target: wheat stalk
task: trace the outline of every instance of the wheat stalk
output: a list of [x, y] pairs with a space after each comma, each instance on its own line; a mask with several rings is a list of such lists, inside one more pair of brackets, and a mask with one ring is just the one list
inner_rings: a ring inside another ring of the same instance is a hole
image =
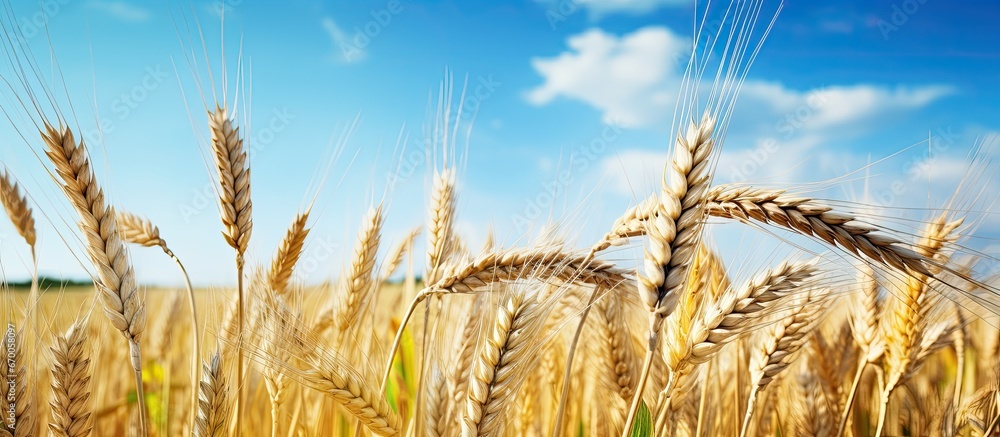
[[217, 106], [214, 112], [209, 112], [208, 118], [211, 135], [213, 156], [217, 168], [220, 215], [224, 227], [223, 234], [226, 241], [236, 252], [237, 280], [237, 370], [236, 393], [234, 407], [234, 412], [236, 423], [240, 421], [242, 405], [243, 374], [244, 352], [241, 344], [245, 326], [244, 313], [246, 309], [243, 279], [244, 257], [252, 232], [252, 206], [250, 188], [250, 170], [244, 143], [239, 131], [230, 118], [227, 109]]
[[[149, 219], [124, 211], [117, 211], [116, 220], [123, 238], [126, 242], [147, 247], [160, 247], [166, 255], [174, 261], [180, 270], [185, 282], [192, 326], [192, 349], [191, 354], [193, 382], [191, 387], [196, 387], [200, 381], [201, 361], [200, 332], [194, 291], [184, 265], [168, 246], [166, 242], [160, 235], [159, 229]], [[198, 399], [197, 390], [192, 390], [191, 411], [197, 411]]]
[[[135, 381], [139, 399], [143, 399], [141, 350], [139, 341], [146, 325], [145, 305], [137, 287], [127, 250], [118, 231], [113, 208], [106, 205], [103, 192], [94, 176], [84, 142], [77, 143], [70, 128], [56, 127], [46, 123], [42, 136], [47, 147], [46, 154], [55, 165], [56, 171], [63, 184], [63, 190], [80, 217], [79, 227], [84, 234], [88, 254], [97, 272], [101, 300], [106, 314], [112, 325], [123, 334], [128, 342], [130, 362], [135, 373]], [[145, 408], [140, 408], [140, 428], [144, 436], [147, 432]]]
[[52, 417], [48, 426], [53, 436], [82, 437], [90, 435], [91, 429], [90, 381], [91, 377], [89, 367], [90, 362], [85, 325], [78, 321], [68, 329], [65, 334], [56, 337], [54, 347], [50, 348], [54, 355], [54, 360], [52, 370], [52, 399], [50, 403], [52, 410]]
[[857, 368], [838, 427], [837, 436], [842, 436], [851, 413], [856, 395], [865, 369], [869, 364], [877, 362], [883, 356], [885, 344], [881, 334], [878, 317], [881, 312], [882, 302], [878, 294], [879, 290], [874, 269], [866, 265], [860, 268], [858, 281], [861, 289], [860, 298], [853, 300], [854, 304], [851, 307], [850, 325], [855, 342], [862, 351]]
[[628, 432], [637, 413], [654, 353], [658, 345], [663, 322], [675, 307], [681, 290], [687, 278], [691, 259], [698, 247], [705, 212], [703, 206], [711, 179], [710, 157], [714, 144], [713, 136], [714, 120], [706, 113], [698, 123], [691, 122], [685, 135], [677, 137], [673, 156], [664, 177], [665, 183], [661, 191], [655, 217], [644, 223], [649, 242], [644, 253], [644, 266], [637, 273], [639, 296], [650, 315], [650, 326], [644, 364], [625, 423], [624, 432]]
[[294, 268], [301, 256], [304, 244], [310, 230], [305, 227], [311, 211], [307, 210], [298, 214], [286, 232], [273, 258], [267, 274], [268, 283], [273, 290], [280, 295], [286, 293]]

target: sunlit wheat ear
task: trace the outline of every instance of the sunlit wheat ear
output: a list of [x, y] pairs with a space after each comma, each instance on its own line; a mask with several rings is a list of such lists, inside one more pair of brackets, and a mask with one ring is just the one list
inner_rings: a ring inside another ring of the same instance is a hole
[[250, 189], [250, 171], [247, 153], [238, 127], [234, 126], [227, 109], [217, 106], [215, 111], [208, 114], [212, 145], [213, 156], [216, 166], [219, 185], [217, 189], [219, 197], [220, 215], [223, 225], [223, 235], [226, 241], [236, 252], [237, 293], [236, 306], [236, 382], [236, 393], [234, 407], [234, 414], [238, 422], [242, 416], [242, 399], [244, 359], [242, 340], [246, 326], [244, 314], [247, 304], [244, 297], [245, 291], [243, 274], [244, 258], [252, 232], [252, 207]]
[[89, 367], [90, 361], [86, 327], [78, 322], [70, 327], [64, 335], [60, 335], [55, 338], [55, 345], [49, 349], [55, 354], [51, 371], [52, 381], [51, 417], [48, 427], [53, 436], [83, 437], [91, 434], [91, 397], [90, 383], [91, 375]]
[[629, 429], [639, 408], [640, 400], [665, 319], [673, 310], [686, 279], [691, 261], [699, 243], [705, 215], [703, 204], [711, 179], [709, 158], [714, 145], [713, 135], [714, 121], [707, 113], [698, 123], [692, 122], [684, 135], [678, 136], [672, 157], [664, 177], [664, 183], [654, 215], [646, 221], [645, 228], [648, 238], [643, 265], [637, 272], [639, 298], [651, 315], [646, 356], [633, 400], [625, 424], [625, 430]]
[[[887, 389], [891, 390], [905, 374], [920, 343], [931, 296], [931, 275], [912, 274], [907, 277], [900, 294], [886, 306], [885, 325], [886, 329], [884, 333], [886, 346]], [[942, 215], [925, 228], [917, 245], [917, 252], [928, 258], [946, 260], [947, 256], [943, 251], [946, 245], [954, 241], [958, 236], [952, 234], [962, 223], [961, 219], [949, 222], [946, 215]]]
[[[401, 435], [403, 428], [403, 422], [385, 399], [361, 375], [355, 368], [341, 357], [317, 349], [299, 359], [284, 363], [286, 374], [295, 377], [302, 386], [316, 391], [332, 399], [352, 415], [365, 427], [374, 434], [385, 436]], [[306, 345], [315, 348], [319, 345]]]
[[[42, 136], [47, 148], [46, 154], [54, 164], [64, 192], [80, 217], [79, 227], [83, 233], [87, 252], [97, 272], [99, 294], [106, 314], [113, 327], [120, 331], [128, 340], [130, 362], [135, 373], [136, 385], [139, 398], [143, 398], [141, 374], [142, 366], [140, 339], [146, 325], [145, 303], [137, 287], [128, 253], [119, 233], [113, 209], [107, 206], [103, 192], [95, 179], [84, 143], [77, 144], [70, 129], [46, 124]], [[145, 408], [139, 408], [141, 426], [145, 432]]]
[[403, 261], [404, 255], [412, 251], [413, 244], [422, 231], [422, 227], [415, 227], [400, 241], [386, 257], [382, 266], [379, 281], [381, 283], [387, 282], [395, 272]]
[[484, 295], [477, 295], [470, 308], [469, 315], [462, 323], [461, 337], [455, 339], [452, 365], [449, 371], [447, 385], [450, 392], [447, 401], [447, 412], [448, 426], [460, 428], [466, 401], [468, 383], [475, 356], [481, 329], [481, 324], [484, 318], [484, 308], [488, 297]]
[[677, 138], [673, 157], [665, 176], [667, 182], [661, 195], [659, 211], [663, 217], [646, 224], [650, 242], [644, 257], [644, 267], [638, 275], [640, 296], [647, 309], [654, 315], [652, 331], [659, 332], [663, 319], [672, 312], [687, 276], [690, 262], [697, 250], [704, 214], [702, 207], [711, 177], [709, 157], [714, 146], [713, 135], [714, 121], [706, 115], [699, 123], [691, 123], [686, 134]]
[[304, 244], [310, 230], [306, 226], [310, 210], [298, 214], [286, 233], [279, 246], [277, 251], [272, 260], [267, 278], [271, 288], [280, 295], [285, 294], [295, 266], [301, 256]]
[[228, 406], [229, 402], [228, 386], [222, 366], [220, 353], [216, 352], [211, 357], [210, 362], [204, 364], [203, 379], [199, 385], [199, 406], [195, 423], [194, 435], [198, 437], [221, 436], [227, 435], [226, 423], [230, 415]]
[[373, 275], [375, 268], [375, 263], [381, 239], [381, 232], [384, 221], [382, 206], [378, 205], [369, 209], [362, 222], [361, 228], [358, 232], [350, 264], [341, 274], [333, 307], [325, 310], [321, 313], [316, 323], [318, 328], [333, 327], [335, 333], [338, 337], [338, 345], [346, 335], [349, 329], [357, 320], [364, 306], [364, 301], [370, 297], [374, 283]]
[[209, 113], [209, 124], [211, 135], [213, 156], [219, 179], [219, 189], [220, 213], [224, 228], [223, 234], [228, 244], [237, 251], [238, 256], [242, 256], [247, 249], [252, 230], [252, 206], [250, 192], [250, 171], [245, 148], [238, 127], [234, 126], [226, 108], [217, 107], [215, 111]]
[[33, 217], [32, 210], [29, 205], [26, 197], [22, 194], [18, 185], [13, 179], [9, 173], [5, 171], [0, 171], [0, 200], [8, 216], [14, 225], [17, 232], [25, 241], [34, 253], [35, 248], [36, 236], [35, 222]]
[[453, 169], [447, 168], [434, 175], [427, 224], [427, 266], [426, 283], [436, 283], [440, 278], [439, 270], [442, 268], [452, 249], [455, 208], [455, 173]]
[[761, 341], [751, 354], [750, 369], [751, 394], [749, 398], [741, 432], [741, 436], [746, 434], [749, 429], [749, 425], [754, 413], [754, 407], [758, 393], [766, 388], [776, 376], [792, 363], [807, 340], [809, 335], [818, 324], [822, 311], [822, 302], [829, 290], [813, 290], [788, 314], [779, 319], [773, 328], [764, 332]]
[[742, 187], [723, 187], [715, 187], [708, 196], [707, 211], [712, 216], [743, 221], [751, 220], [774, 225], [808, 236], [816, 238], [830, 245], [839, 247], [855, 255], [863, 255], [874, 261], [901, 271], [911, 270], [925, 274], [930, 274], [927, 257], [910, 249], [903, 241], [891, 236], [878, 233], [876, 228], [859, 222], [853, 215], [841, 213], [812, 199], [792, 196], [779, 190], [754, 189]]
[[543, 322], [547, 304], [538, 302], [533, 296], [529, 296], [520, 290], [515, 290], [502, 299], [489, 334], [477, 353], [468, 383], [468, 394], [461, 432], [466, 436], [501, 436], [506, 427], [511, 407], [527, 372], [538, 359], [533, 343], [537, 341], [535, 335]]
[[804, 262], [783, 262], [773, 268], [760, 273], [742, 287], [730, 290], [721, 295], [718, 300], [708, 303], [702, 316], [694, 321], [690, 334], [690, 350], [688, 355], [676, 363], [680, 369], [689, 363], [704, 363], [739, 335], [749, 330], [775, 305], [776, 301], [804, 288], [814, 286], [818, 279], [817, 259]]
[[626, 312], [624, 311], [622, 299], [616, 292], [610, 292], [597, 302], [595, 310], [597, 316], [595, 325], [596, 329], [594, 344], [587, 346], [597, 351], [590, 358], [594, 374], [601, 376], [598, 387], [615, 393], [619, 400], [610, 400], [600, 407], [606, 416], [607, 426], [612, 433], [620, 435], [629, 403], [635, 390], [636, 374], [638, 363], [631, 333], [628, 329]]
[[830, 418], [834, 415], [830, 410], [830, 405], [823, 396], [823, 391], [821, 387], [821, 379], [812, 372], [802, 372], [794, 376], [797, 390], [790, 390], [794, 398], [789, 412], [793, 419], [793, 428], [795, 435], [812, 436], [830, 435], [833, 424]]
[[150, 220], [128, 212], [118, 211], [116, 217], [118, 226], [124, 240], [130, 243], [148, 247], [156, 247], [154, 246], [166, 247], [166, 243], [161, 237], [158, 229]]
[[838, 435], [842, 435], [852, 411], [855, 397], [859, 388], [864, 371], [869, 364], [878, 362], [884, 354], [885, 345], [879, 320], [883, 305], [882, 300], [879, 295], [879, 286], [874, 269], [867, 265], [862, 265], [859, 269], [858, 282], [860, 286], [860, 291], [851, 301], [849, 320], [853, 337], [861, 352], [861, 356], [856, 371], [838, 427]]
[[274, 301], [269, 303], [269, 308], [264, 321], [265, 331], [262, 335], [260, 348], [266, 356], [277, 358], [278, 359], [265, 361], [262, 375], [271, 403], [271, 415], [272, 435], [280, 435], [282, 427], [281, 409], [288, 395], [289, 382], [286, 374], [279, 363], [290, 360], [289, 348], [282, 346], [296, 344], [293, 321], [298, 321], [297, 317], [286, 305], [282, 296], [276, 294], [270, 297]]
[[468, 263], [450, 264], [444, 271], [439, 281], [429, 284], [424, 293], [469, 293], [493, 283], [535, 278], [585, 284], [593, 284], [612, 288], [626, 281], [626, 273], [607, 262], [592, 260], [586, 254], [566, 251], [562, 247], [551, 245], [525, 249], [514, 249], [500, 250], [483, 254]]

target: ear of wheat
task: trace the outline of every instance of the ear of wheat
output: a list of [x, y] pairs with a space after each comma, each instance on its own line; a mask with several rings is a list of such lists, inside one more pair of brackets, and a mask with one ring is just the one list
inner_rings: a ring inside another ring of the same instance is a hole
[[643, 367], [625, 424], [624, 430], [630, 429], [639, 405], [654, 353], [658, 345], [663, 322], [675, 307], [682, 287], [687, 279], [690, 262], [699, 244], [704, 216], [703, 204], [711, 179], [709, 158], [714, 145], [713, 135], [714, 121], [706, 114], [698, 123], [692, 122], [684, 136], [679, 136], [674, 148], [674, 153], [664, 178], [666, 182], [661, 192], [656, 217], [648, 221], [645, 228], [649, 239], [648, 247], [644, 252], [644, 266], [637, 275], [639, 295], [647, 310], [651, 313], [649, 338]]
[[279, 246], [277, 252], [274, 256], [268, 274], [268, 282], [271, 288], [280, 295], [284, 294], [287, 290], [289, 281], [292, 275], [294, 267], [302, 254], [303, 246], [310, 230], [306, 228], [306, 223], [309, 217], [310, 210], [298, 214], [286, 233]]
[[[70, 129], [46, 124], [42, 136], [47, 147], [46, 154], [55, 165], [56, 173], [62, 181], [62, 189], [80, 217], [79, 227], [83, 233], [87, 252], [97, 272], [101, 300], [106, 314], [112, 325], [124, 335], [128, 342], [130, 362], [135, 373], [136, 386], [139, 398], [143, 399], [141, 350], [139, 340], [146, 326], [145, 305], [137, 287], [128, 253], [118, 231], [113, 208], [106, 205], [103, 192], [96, 180], [83, 142], [77, 143]], [[140, 427], [145, 434], [146, 428], [145, 408], [140, 408]]]
[[204, 365], [203, 378], [199, 386], [199, 406], [193, 434], [198, 437], [221, 436], [226, 435], [226, 424], [230, 415], [228, 408], [230, 402], [227, 383], [222, 366], [220, 353], [216, 352], [211, 357], [210, 361]]
[[29, 205], [25, 196], [22, 194], [18, 185], [10, 174], [5, 170], [0, 172], [0, 200], [8, 216], [14, 225], [16, 230], [34, 252], [35, 248], [36, 238], [35, 222], [33, 217], [32, 210]]
[[750, 375], [751, 385], [751, 392], [740, 436], [746, 435], [749, 429], [750, 421], [754, 413], [754, 407], [758, 393], [766, 388], [778, 374], [788, 367], [797, 356], [796, 352], [800, 350], [819, 321], [819, 316], [822, 311], [822, 297], [826, 294], [826, 290], [813, 290], [803, 297], [803, 302], [792, 309], [790, 313], [780, 318], [772, 330], [765, 332], [759, 347], [755, 349], [751, 357]]
[[69, 328], [65, 334], [56, 337], [55, 346], [51, 348], [55, 358], [52, 369], [52, 398], [50, 402], [52, 409], [52, 418], [48, 426], [53, 435], [68, 437], [83, 437], [91, 434], [91, 409], [90, 402], [91, 390], [90, 385], [91, 375], [89, 367], [90, 362], [85, 325], [78, 322]]
[[217, 106], [215, 111], [209, 113], [209, 126], [211, 134], [213, 157], [217, 168], [220, 215], [224, 227], [223, 235], [227, 243], [236, 250], [237, 284], [236, 317], [237, 333], [236, 392], [234, 407], [234, 415], [238, 422], [242, 416], [242, 400], [244, 357], [242, 342], [245, 325], [246, 302], [244, 298], [244, 256], [249, 244], [252, 231], [252, 205], [250, 191], [250, 172], [248, 158], [240, 132], [229, 117], [227, 108]]
[[489, 336], [479, 349], [468, 383], [468, 393], [462, 430], [463, 435], [484, 436], [501, 436], [506, 428], [511, 400], [517, 393], [526, 371], [538, 357], [531, 355], [533, 335], [541, 325], [541, 314], [547, 306], [515, 289], [503, 302], [498, 310]]

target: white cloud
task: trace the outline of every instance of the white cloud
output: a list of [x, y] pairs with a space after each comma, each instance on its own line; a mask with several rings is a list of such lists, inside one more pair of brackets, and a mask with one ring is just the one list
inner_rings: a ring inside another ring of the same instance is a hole
[[113, 17], [122, 21], [134, 23], [147, 21], [152, 15], [150, 11], [144, 8], [125, 1], [107, 0], [91, 0], [86, 4], [89, 8], [101, 11], [108, 14]]
[[[531, 59], [532, 65], [545, 81], [527, 93], [527, 100], [532, 104], [545, 105], [559, 98], [581, 101], [601, 111], [603, 120], [631, 127], [665, 126], [669, 122], [675, 106], [691, 44], [690, 40], [664, 27], [647, 27], [619, 37], [595, 28], [567, 38], [568, 50], [554, 57]], [[829, 131], [859, 122], [874, 123], [878, 116], [902, 110], [919, 108], [953, 92], [948, 86], [888, 87], [867, 84], [830, 86], [810, 91], [793, 90], [773, 81], [749, 80], [743, 84], [740, 100], [749, 100], [756, 109], [748, 118], [765, 117], [766, 125], [775, 125], [771, 131], [792, 128], [799, 130], [804, 124], [809, 131]], [[788, 126], [780, 126], [774, 121], [790, 117]]]
[[534, 58], [531, 65], [546, 79], [544, 83], [527, 94], [528, 101], [537, 105], [544, 105], [560, 97], [583, 101], [601, 110], [605, 122], [631, 126], [649, 125], [662, 120], [673, 107], [680, 81], [677, 59], [685, 59], [690, 46], [689, 39], [677, 35], [663, 27], [647, 27], [619, 38], [596, 28], [568, 38], [569, 50], [553, 58]]
[[367, 54], [363, 47], [356, 45], [350, 38], [339, 26], [332, 17], [322, 17], [321, 24], [328, 35], [335, 48], [337, 59], [345, 63], [350, 64], [360, 62], [366, 58]]

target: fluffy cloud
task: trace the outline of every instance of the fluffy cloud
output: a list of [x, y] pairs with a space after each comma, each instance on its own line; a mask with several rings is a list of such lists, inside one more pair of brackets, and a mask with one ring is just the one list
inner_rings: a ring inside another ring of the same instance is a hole
[[[665, 126], [673, 112], [692, 42], [664, 27], [647, 27], [619, 37], [595, 28], [567, 38], [568, 50], [553, 57], [532, 59], [531, 64], [544, 82], [527, 93], [527, 100], [532, 104], [545, 105], [559, 98], [581, 101], [600, 111], [605, 122], [613, 122], [632, 127]], [[759, 116], [778, 121], [776, 129], [800, 128], [802, 124], [808, 124], [810, 130], [833, 130], [893, 111], [920, 108], [952, 92], [951, 88], [943, 86], [900, 87], [894, 88], [865, 84], [842, 86], [830, 86], [814, 90], [802, 91], [790, 89], [777, 82], [749, 80], [743, 84], [740, 98], [766, 110], [753, 111]], [[783, 118], [787, 120], [787, 126], [780, 125]]]
[[553, 58], [536, 58], [531, 61], [533, 67], [545, 79], [543, 84], [528, 92], [527, 101], [537, 105], [544, 105], [560, 97], [582, 101], [602, 111], [605, 123], [615, 122], [627, 126], [643, 126], [662, 121], [673, 108], [680, 82], [678, 60], [687, 58], [691, 40], [679, 36], [664, 27], [647, 27], [619, 38], [598, 29], [592, 29], [568, 39], [569, 50]]

